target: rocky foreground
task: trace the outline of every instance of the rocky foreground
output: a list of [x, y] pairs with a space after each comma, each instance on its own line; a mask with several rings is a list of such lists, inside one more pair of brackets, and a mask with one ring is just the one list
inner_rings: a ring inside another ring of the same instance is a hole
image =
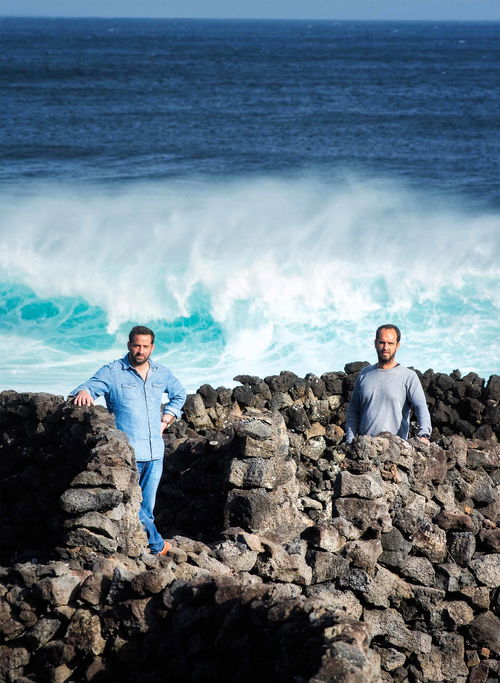
[[144, 551], [146, 539], [136, 517], [140, 499], [133, 453], [104, 408], [80, 409], [48, 394], [0, 393], [2, 496], [0, 618], [0, 680], [9, 682], [118, 681], [352, 682], [405, 681], [485, 682], [498, 680], [500, 672], [500, 545], [498, 484], [500, 467], [500, 378], [494, 375], [487, 384], [475, 375], [426, 373], [421, 377], [431, 409], [434, 442], [430, 447], [389, 435], [359, 438], [350, 446], [342, 445], [344, 412], [360, 363], [336, 373], [300, 378], [287, 372], [263, 380], [242, 375], [235, 390], [204, 386], [188, 398], [184, 417], [166, 438], [167, 459], [157, 504], [159, 527], [175, 546], [168, 558], [153, 557]]

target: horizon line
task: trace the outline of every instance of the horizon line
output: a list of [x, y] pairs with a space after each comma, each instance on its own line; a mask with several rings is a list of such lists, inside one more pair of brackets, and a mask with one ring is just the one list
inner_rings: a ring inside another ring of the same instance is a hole
[[392, 18], [335, 18], [313, 17], [306, 18], [280, 17], [220, 17], [164, 16], [136, 16], [80, 15], [26, 14], [22, 15], [16, 14], [0, 14], [0, 19], [76, 19], [131, 20], [179, 20], [202, 21], [266, 21], [273, 22], [277, 21], [298, 22], [342, 22], [375, 23], [389, 22], [394, 23], [500, 23], [500, 19], [483, 18], [467, 19], [455, 19], [441, 18], [437, 19], [415, 18], [396, 19]]

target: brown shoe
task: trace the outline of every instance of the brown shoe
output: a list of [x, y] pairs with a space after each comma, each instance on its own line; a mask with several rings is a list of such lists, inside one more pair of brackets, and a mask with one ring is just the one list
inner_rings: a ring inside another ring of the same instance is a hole
[[164, 540], [164, 544], [163, 549], [159, 552], [156, 554], [163, 556], [167, 555], [167, 554], [172, 548], [172, 547], [171, 543], [166, 540]]

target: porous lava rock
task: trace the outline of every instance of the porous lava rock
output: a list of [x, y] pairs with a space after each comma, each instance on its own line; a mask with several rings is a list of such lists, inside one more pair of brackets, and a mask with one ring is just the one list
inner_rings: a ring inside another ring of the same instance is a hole
[[301, 378], [287, 371], [264, 379], [240, 374], [241, 390], [204, 386], [188, 398], [185, 416], [165, 434], [165, 468], [157, 499], [157, 525], [174, 546], [167, 557], [150, 556], [137, 515], [140, 499], [133, 451], [104, 408], [80, 408], [49, 394], [0, 393], [0, 445], [2, 497], [0, 615], [0, 679], [8, 682], [119, 681], [330, 681], [354, 682], [403, 681], [483, 682], [497, 680], [500, 669], [499, 508], [498, 377], [485, 382], [475, 375], [422, 373], [434, 427], [432, 446], [386, 434], [375, 437], [359, 437], [349, 446], [342, 443], [345, 408], [357, 373], [366, 364], [353, 362], [341, 372]]

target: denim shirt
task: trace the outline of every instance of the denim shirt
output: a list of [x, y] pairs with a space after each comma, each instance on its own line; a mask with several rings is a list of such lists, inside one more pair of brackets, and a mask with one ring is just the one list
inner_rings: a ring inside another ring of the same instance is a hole
[[186, 398], [186, 391], [180, 382], [168, 368], [149, 359], [149, 370], [145, 381], [131, 365], [128, 354], [123, 358], [112, 362], [100, 368], [93, 377], [73, 390], [69, 395], [74, 395], [84, 389], [95, 399], [104, 395], [108, 411], [115, 415], [116, 427], [126, 433], [135, 453], [136, 461], [145, 461], [161, 459], [164, 453], [164, 445], [161, 433], [161, 405], [163, 393], [167, 392], [169, 401], [165, 406], [163, 412], [179, 417]]

